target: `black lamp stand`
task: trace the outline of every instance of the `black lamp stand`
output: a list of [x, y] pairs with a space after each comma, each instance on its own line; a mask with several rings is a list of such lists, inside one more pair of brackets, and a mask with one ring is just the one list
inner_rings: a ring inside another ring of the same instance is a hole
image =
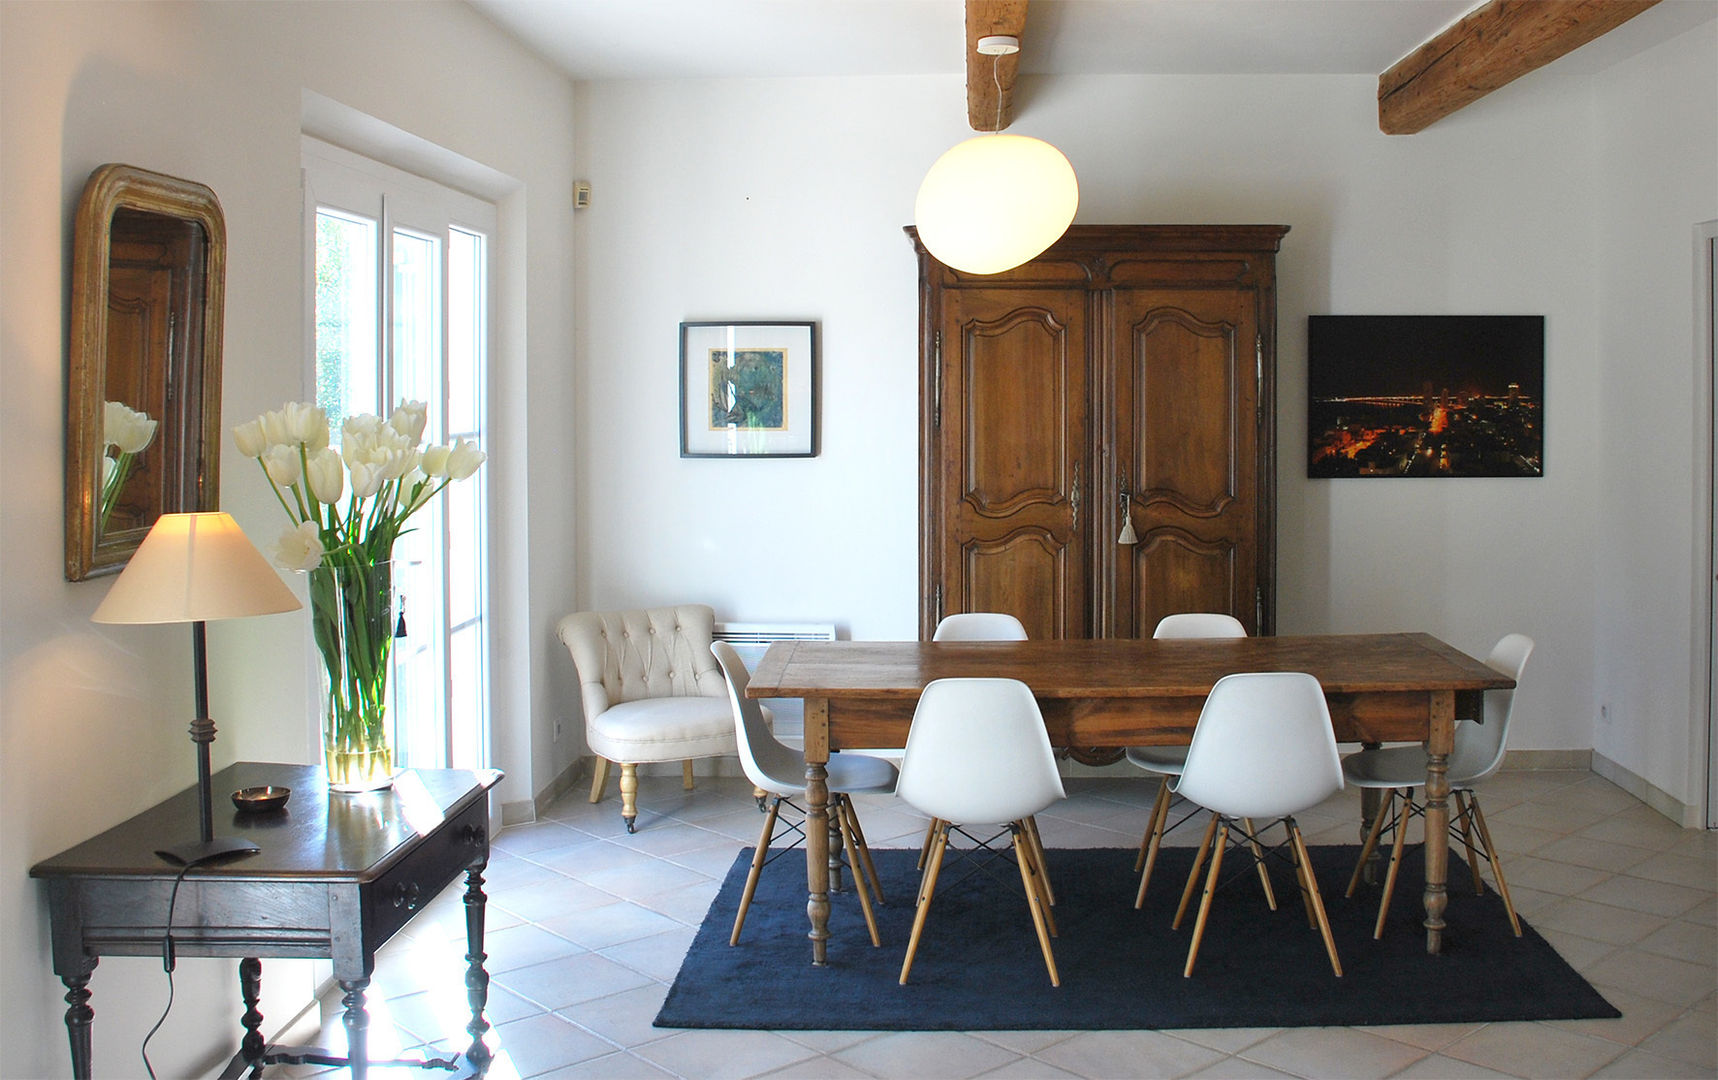
[[213, 827], [210, 750], [217, 728], [208, 714], [206, 626], [203, 620], [192, 622], [194, 678], [196, 716], [188, 730], [197, 750], [200, 839], [157, 849], [156, 854], [170, 862], [187, 866], [215, 859], [253, 853], [261, 850], [254, 842], [238, 837], [215, 837]]

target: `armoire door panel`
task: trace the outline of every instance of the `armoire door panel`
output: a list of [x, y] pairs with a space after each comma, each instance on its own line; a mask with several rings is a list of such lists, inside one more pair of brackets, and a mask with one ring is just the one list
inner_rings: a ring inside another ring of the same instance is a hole
[[1133, 329], [1132, 356], [1137, 417], [1135, 421], [1135, 466], [1139, 493], [1144, 500], [1169, 499], [1182, 513], [1212, 517], [1235, 499], [1238, 473], [1239, 379], [1251, 372], [1237, 372], [1236, 326], [1230, 322], [1204, 321], [1179, 306], [1156, 307]]
[[1023, 529], [998, 542], [970, 542], [962, 548], [962, 590], [968, 610], [1008, 612], [1020, 619], [1030, 638], [1049, 639], [1081, 635], [1067, 633], [1069, 610], [1065, 599], [1070, 591], [1069, 568], [1066, 546], [1044, 530]]
[[[1249, 576], [1239, 570], [1251, 560], [1241, 546], [1223, 539], [1208, 542], [1179, 529], [1161, 528], [1144, 537], [1134, 549], [1133, 573], [1136, 589], [1132, 602], [1141, 636], [1149, 635], [1163, 616], [1180, 612], [1203, 611], [1238, 613], [1251, 607], [1250, 590], [1242, 579]], [[1253, 620], [1238, 615], [1245, 624]]]
[[1027, 307], [1013, 310], [992, 321], [969, 313], [960, 329], [958, 394], [962, 409], [964, 475], [960, 498], [988, 509], [1029, 499], [1054, 500], [1067, 494], [1070, 432], [1065, 408], [1044, 414], [1042, 402], [1066, 403], [1070, 389], [1084, 387], [1082, 373], [1070, 372], [1070, 356], [1078, 357], [1083, 369], [1082, 351], [1069, 352], [1070, 325], [1047, 308]]

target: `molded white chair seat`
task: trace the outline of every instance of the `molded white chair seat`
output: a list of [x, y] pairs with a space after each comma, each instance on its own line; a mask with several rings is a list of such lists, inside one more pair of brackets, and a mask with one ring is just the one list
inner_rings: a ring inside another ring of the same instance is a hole
[[[1125, 748], [1125, 756], [1131, 765], [1165, 778], [1160, 784], [1136, 858], [1134, 870], [1141, 873], [1135, 904], [1136, 910], [1142, 908], [1157, 856], [1161, 848], [1164, 835], [1191, 819], [1192, 813], [1171, 824], [1167, 824], [1172, 790], [1169, 779], [1180, 775], [1184, 769], [1188, 748], [1184, 746], [1137, 746]], [[1224, 613], [1193, 612], [1173, 614], [1163, 617], [1154, 629], [1153, 639], [1230, 639], [1247, 637], [1245, 627], [1237, 618]], [[1271, 895], [1268, 876], [1264, 876], [1267, 895]]]
[[1265, 672], [1227, 675], [1212, 687], [1194, 731], [1184, 770], [1175, 783], [1177, 793], [1213, 812], [1197, 854], [1173, 924], [1180, 928], [1207, 855], [1211, 861], [1183, 976], [1192, 974], [1232, 827], [1241, 826], [1240, 850], [1248, 851], [1263, 870], [1265, 856], [1249, 818], [1280, 822], [1287, 830], [1290, 855], [1310, 923], [1321, 932], [1333, 972], [1340, 977], [1342, 970], [1308, 853], [1294, 816], [1343, 789], [1343, 776], [1326, 699], [1316, 678], [1304, 673]]
[[736, 753], [732, 715], [726, 703], [723, 677], [709, 650], [714, 628], [714, 611], [706, 605], [681, 605], [646, 610], [574, 613], [563, 618], [556, 629], [578, 669], [587, 741], [596, 758], [590, 802], [600, 802], [611, 762], [621, 763], [622, 815], [629, 833], [636, 830], [637, 764], [681, 760], [684, 788], [693, 789], [692, 759]]
[[1049, 937], [1056, 932], [1050, 914], [1041, 850], [1027, 831], [1026, 820], [1066, 796], [1043, 719], [1029, 686], [1011, 678], [936, 679], [923, 689], [909, 732], [896, 795], [935, 821], [928, 861], [920, 887], [912, 932], [899, 980], [905, 985], [921, 938], [948, 843], [950, 824], [1006, 823], [1051, 984], [1060, 985]]
[[[1515, 690], [1493, 690], [1485, 692], [1485, 723], [1463, 720], [1455, 724], [1453, 749], [1447, 760], [1447, 778], [1456, 810], [1449, 820], [1450, 836], [1462, 840], [1476, 896], [1484, 891], [1478, 861], [1483, 857], [1490, 865], [1515, 936], [1523, 935], [1501, 864], [1473, 786], [1495, 772], [1504, 761]], [[1390, 792], [1373, 821], [1346, 893], [1352, 897], [1382, 834], [1393, 831], [1394, 837], [1374, 932], [1375, 938], [1381, 938], [1403, 853], [1407, 820], [1424, 814], [1424, 807], [1412, 798], [1413, 789], [1424, 784], [1429, 756], [1422, 744], [1361, 751], [1342, 759], [1343, 772], [1348, 784]], [[1485, 663], [1518, 682], [1534, 647], [1533, 639], [1521, 634], [1508, 634], [1494, 646]]]
[[[792, 801], [806, 793], [806, 764], [804, 754], [778, 741], [771, 732], [759, 702], [746, 696], [750, 673], [736, 651], [727, 642], [713, 642], [710, 649], [724, 676], [728, 719], [744, 771], [755, 787], [771, 797], [730, 937], [730, 945], [737, 945], [762, 869], [771, 859], [768, 853], [783, 804], [801, 813], [801, 820], [789, 823], [789, 827], [803, 836], [804, 809]], [[849, 795], [857, 793], [891, 793], [899, 775], [890, 761], [849, 751], [832, 754], [826, 768], [831, 813], [856, 884], [873, 946], [881, 945], [871, 901], [872, 894], [881, 905], [883, 898], [870, 853]], [[832, 884], [839, 890], [839, 878]]]

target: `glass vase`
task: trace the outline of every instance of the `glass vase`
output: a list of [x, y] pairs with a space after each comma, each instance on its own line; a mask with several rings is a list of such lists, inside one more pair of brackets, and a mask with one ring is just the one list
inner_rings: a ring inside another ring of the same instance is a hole
[[391, 563], [350, 558], [327, 562], [308, 573], [313, 634], [322, 662], [321, 722], [324, 757], [331, 791], [351, 793], [385, 788], [392, 784], [393, 762], [387, 709], [390, 698], [395, 607]]

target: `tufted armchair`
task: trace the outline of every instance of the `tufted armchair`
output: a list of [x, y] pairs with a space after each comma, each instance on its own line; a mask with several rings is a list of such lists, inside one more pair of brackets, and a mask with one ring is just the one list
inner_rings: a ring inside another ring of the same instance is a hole
[[629, 833], [636, 831], [637, 764], [681, 760], [685, 789], [693, 788], [691, 759], [736, 754], [735, 728], [723, 674], [710, 650], [715, 620], [710, 606], [680, 605], [646, 610], [574, 613], [560, 621], [557, 632], [578, 669], [588, 745], [597, 756], [590, 799], [594, 803], [601, 800], [611, 761], [621, 764], [622, 815]]

